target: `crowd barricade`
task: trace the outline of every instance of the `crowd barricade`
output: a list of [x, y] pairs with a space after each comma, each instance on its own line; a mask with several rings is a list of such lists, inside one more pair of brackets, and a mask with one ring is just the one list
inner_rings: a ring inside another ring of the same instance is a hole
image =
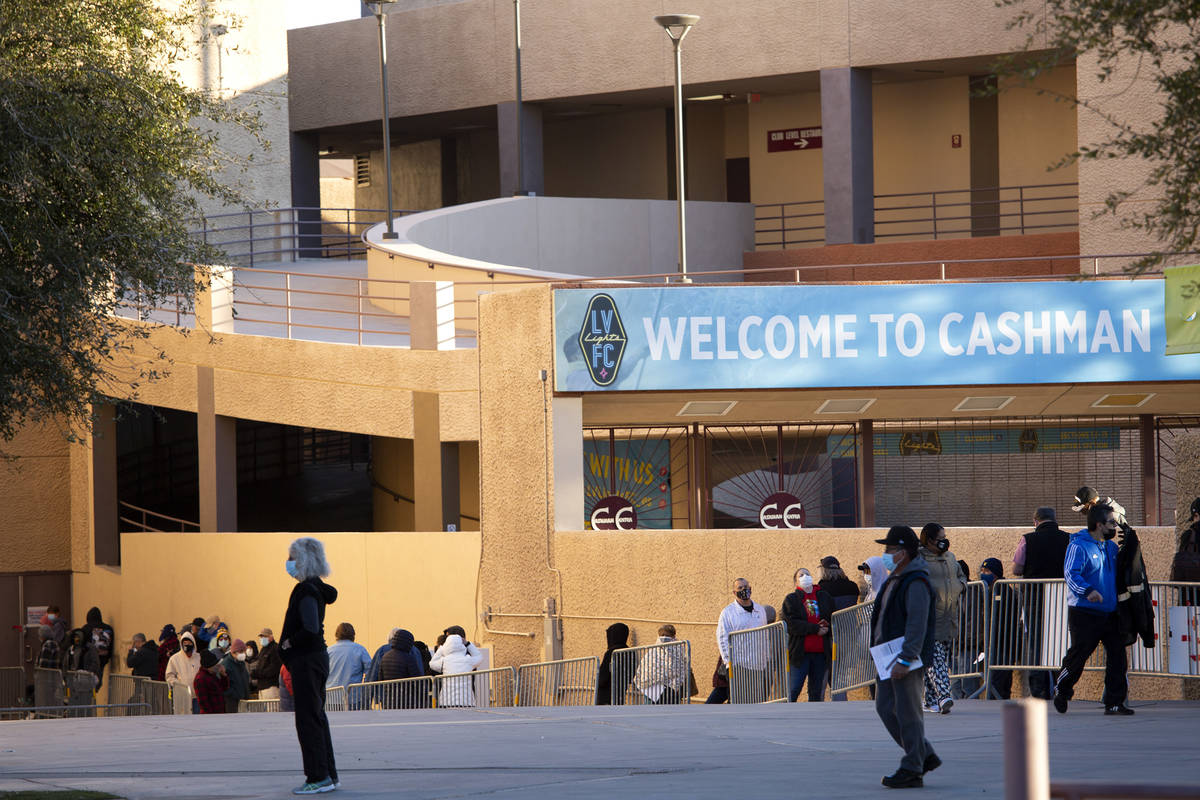
[[134, 676], [129, 674], [110, 674], [106, 682], [107, 690], [107, 704], [112, 707], [106, 712], [105, 716], [124, 716], [139, 715], [143, 713], [141, 709], [129, 704], [141, 704], [145, 702], [143, 686], [147, 680], [145, 677]]
[[173, 682], [169, 684], [169, 693], [171, 700], [172, 713], [178, 715], [192, 714], [193, 696], [193, 688], [183, 683]]
[[65, 712], [65, 716], [76, 717], [95, 716], [97, 678], [92, 672], [85, 670], [77, 671], [65, 671], [64, 676], [64, 682], [66, 689], [66, 704], [68, 708]]
[[341, 686], [326, 688], [325, 711], [327, 712], [348, 710], [347, 699], [347, 688]]
[[42, 668], [34, 668], [34, 705], [43, 708], [59, 707], [65, 705], [65, 689], [62, 672], [58, 669]]
[[985, 654], [986, 632], [990, 597], [986, 585], [981, 580], [967, 583], [960, 601], [958, 634], [950, 641], [949, 660], [949, 677], [953, 680], [976, 679], [980, 686], [985, 670]]
[[512, 667], [502, 667], [466, 673], [433, 676], [435, 706], [441, 708], [464, 708], [509, 707], [513, 706], [516, 692], [516, 670]]
[[0, 671], [0, 707], [8, 707], [17, 706], [25, 701], [26, 680], [24, 667], [2, 667]]
[[419, 677], [355, 684], [347, 687], [347, 701], [351, 710], [390, 710], [428, 708], [433, 706], [434, 680], [432, 676]]
[[614, 650], [610, 661], [611, 687], [610, 701], [612, 705], [677, 704], [690, 702], [690, 678], [691, 672], [690, 641], [673, 641]]
[[730, 655], [729, 674], [730, 704], [744, 704], [786, 702], [788, 694], [788, 656], [786, 627], [783, 622], [776, 622], [765, 626], [731, 632], [729, 636], [729, 649]]
[[150, 709], [148, 713], [154, 715], [170, 715], [174, 713], [170, 685], [163, 681], [157, 681], [146, 678], [140, 685], [142, 693], [140, 701], [148, 704]]
[[238, 713], [269, 712], [276, 712], [280, 711], [280, 701], [277, 697], [273, 699], [263, 699], [239, 700], [238, 705]]
[[517, 676], [517, 705], [525, 707], [544, 706], [575, 706], [592, 705], [595, 700], [599, 661], [595, 656], [535, 663], [519, 666]]
[[877, 677], [875, 665], [869, 652], [870, 640], [870, 623], [874, 605], [874, 600], [836, 611], [831, 615], [832, 659], [831, 692], [836, 694], [873, 684]]

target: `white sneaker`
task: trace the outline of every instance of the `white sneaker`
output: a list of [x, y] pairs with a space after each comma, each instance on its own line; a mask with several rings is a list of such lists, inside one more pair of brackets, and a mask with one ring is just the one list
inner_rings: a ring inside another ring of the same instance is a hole
[[940, 702], [938, 710], [941, 715], [949, 714], [954, 704], [951, 698], [947, 697]]

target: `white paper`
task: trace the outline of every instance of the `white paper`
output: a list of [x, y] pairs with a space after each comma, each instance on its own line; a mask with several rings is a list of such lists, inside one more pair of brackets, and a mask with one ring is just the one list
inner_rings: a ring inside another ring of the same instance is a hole
[[[891, 678], [891, 672], [900, 656], [904, 641], [904, 637], [898, 637], [870, 648], [870, 652], [874, 660], [879, 680], [887, 680]], [[921, 659], [917, 656], [908, 667], [911, 671], [923, 666]]]

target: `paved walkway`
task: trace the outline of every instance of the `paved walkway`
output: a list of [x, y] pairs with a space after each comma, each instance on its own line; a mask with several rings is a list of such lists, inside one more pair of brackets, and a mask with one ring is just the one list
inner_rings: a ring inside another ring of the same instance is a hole
[[[713, 706], [340, 712], [330, 716], [343, 786], [334, 798], [730, 798], [838, 798], [889, 795], [878, 780], [896, 767], [900, 751], [885, 735], [869, 702], [761, 706]], [[302, 779], [291, 714], [248, 714], [206, 717], [153, 717], [0, 723], [0, 791], [52, 787], [97, 789], [132, 798], [283, 798]], [[1050, 712], [1051, 778], [1197, 783], [1197, 744], [1200, 740], [1200, 703], [1168, 702], [1139, 704], [1134, 718], [1104, 717], [1098, 703], [1079, 701], [1065, 717]], [[964, 700], [948, 716], [928, 717], [928, 733], [946, 764], [928, 777], [921, 797], [1003, 796], [1000, 703]]]

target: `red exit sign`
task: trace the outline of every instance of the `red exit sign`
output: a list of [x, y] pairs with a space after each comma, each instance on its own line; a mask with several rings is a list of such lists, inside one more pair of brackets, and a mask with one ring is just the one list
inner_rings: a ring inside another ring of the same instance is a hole
[[808, 128], [796, 128], [768, 131], [768, 137], [767, 148], [768, 152], [777, 152], [816, 149], [822, 148], [822, 127], [810, 127]]

